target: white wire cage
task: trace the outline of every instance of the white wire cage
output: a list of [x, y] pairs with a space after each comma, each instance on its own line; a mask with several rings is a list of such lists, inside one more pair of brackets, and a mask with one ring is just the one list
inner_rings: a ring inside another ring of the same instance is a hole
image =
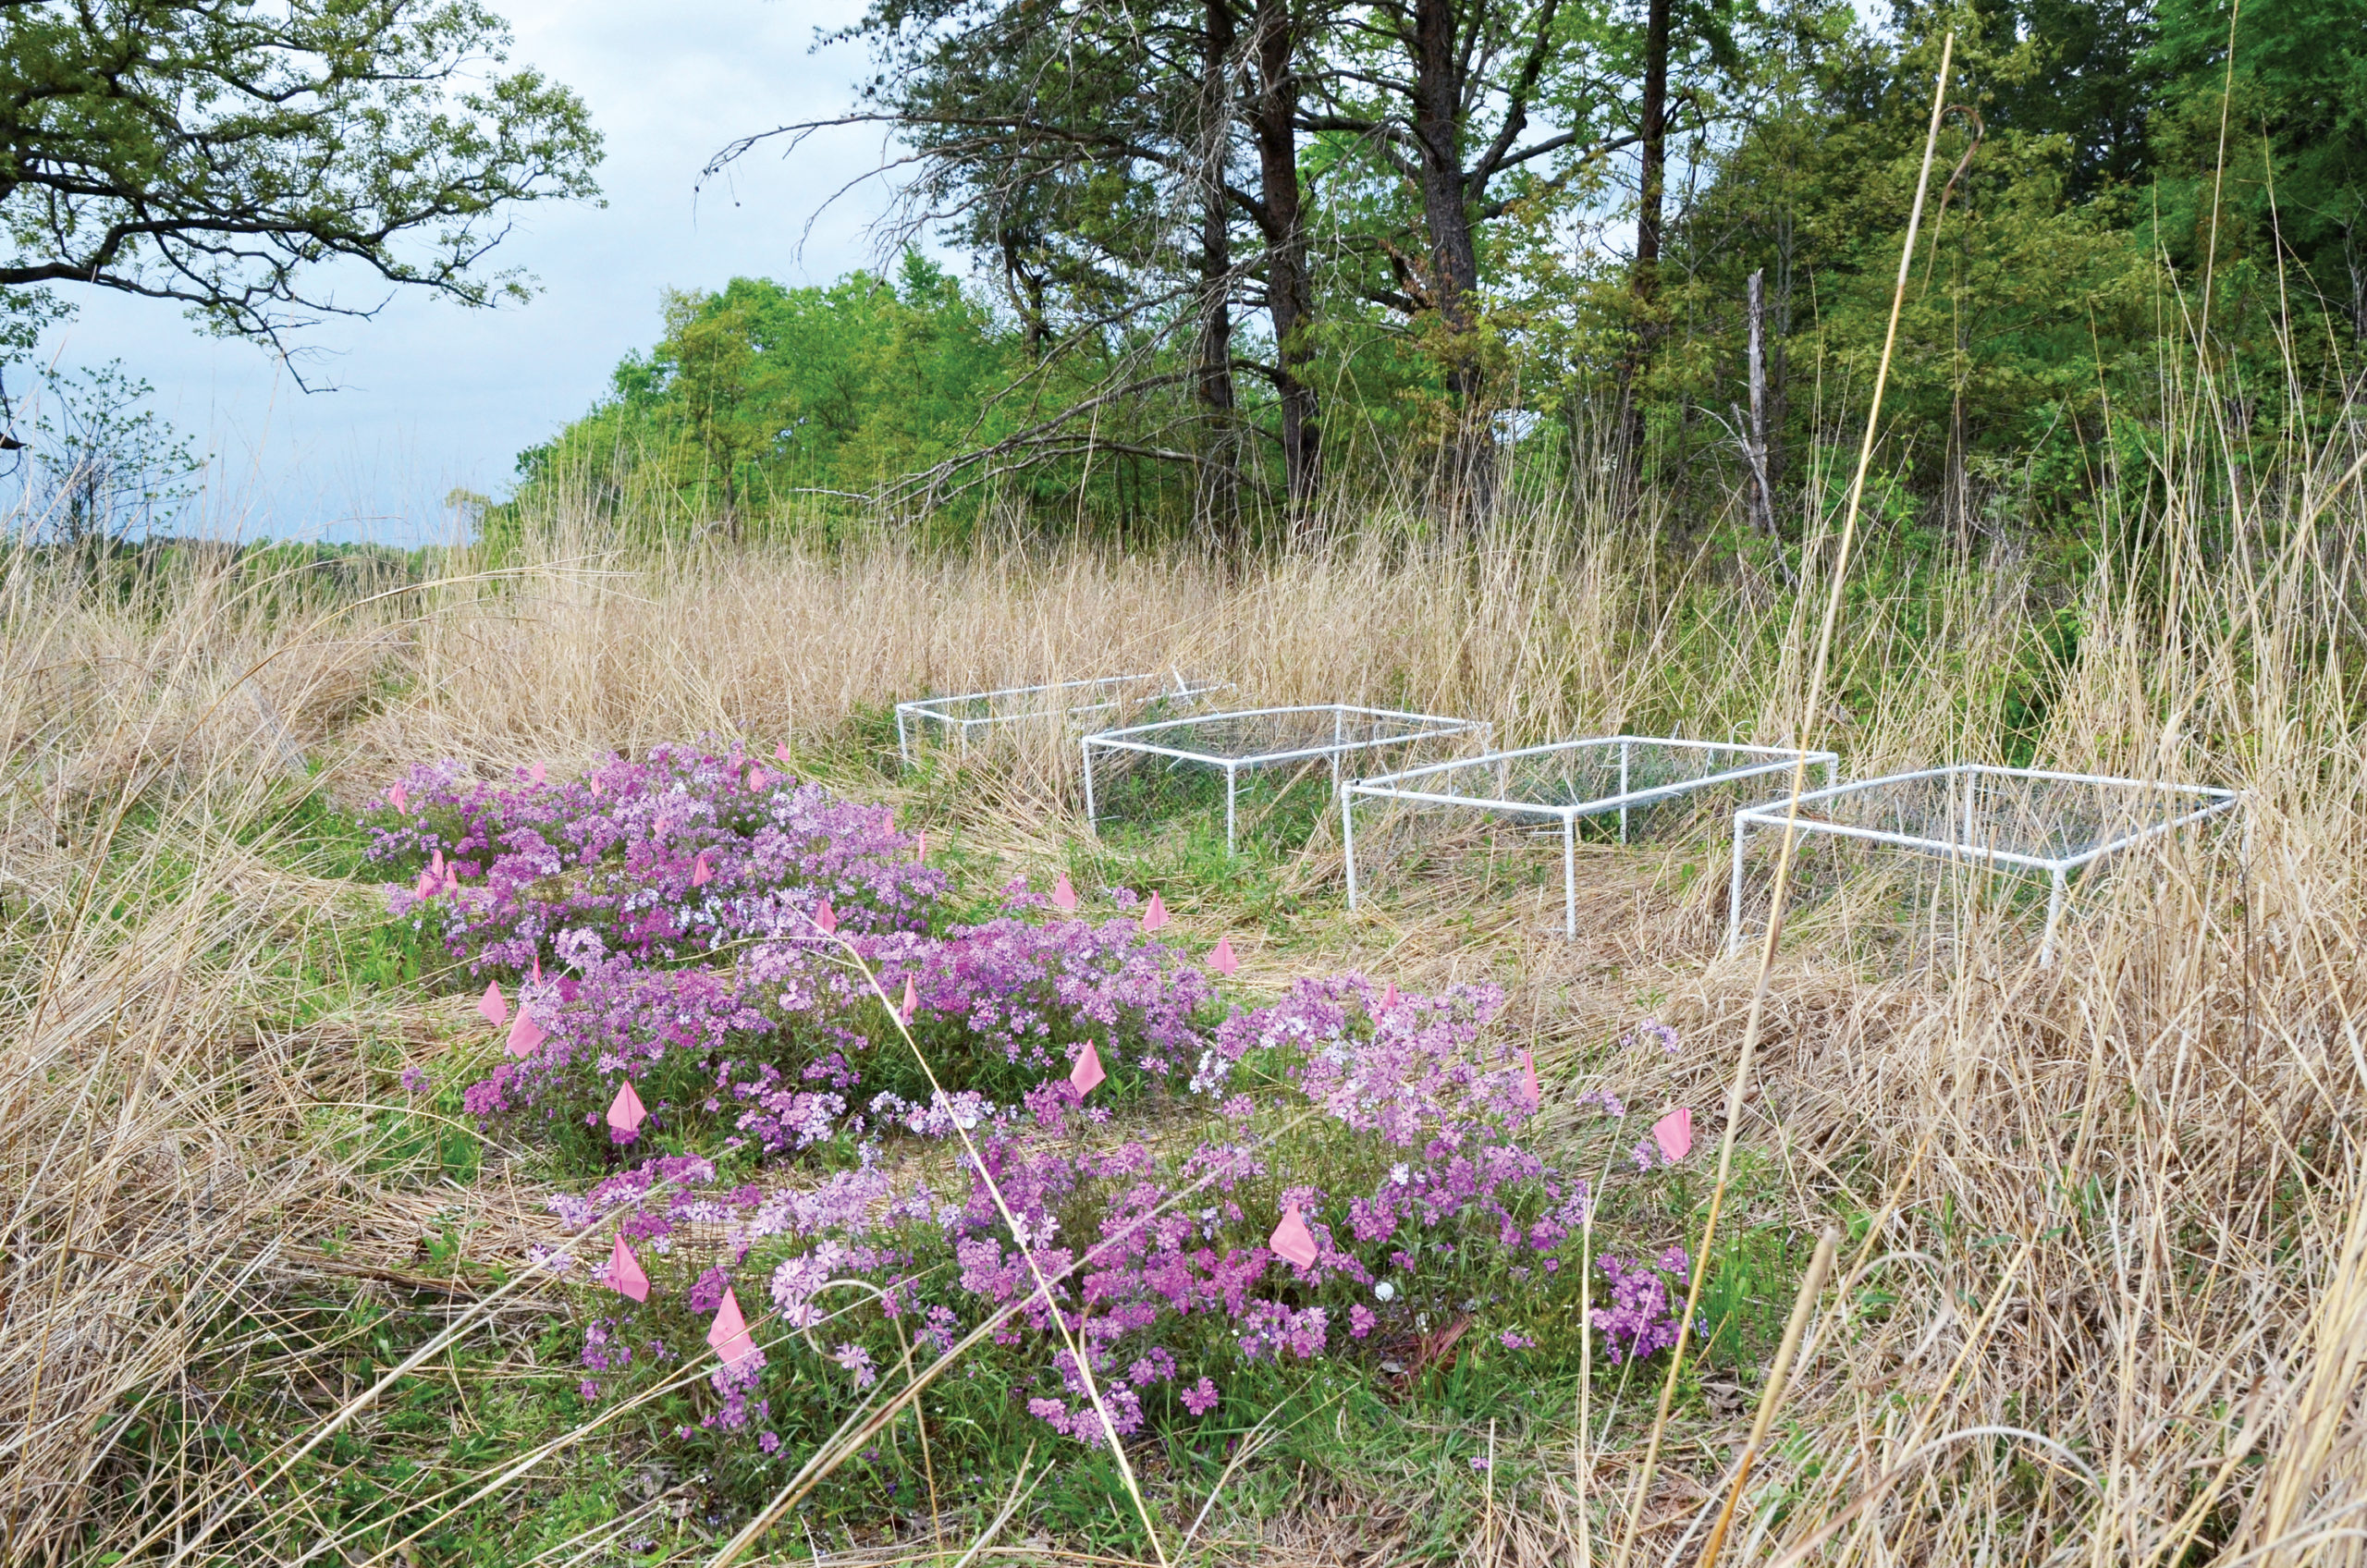
[[[1388, 861], [1400, 829], [1410, 821], [1444, 815], [1481, 827], [1511, 820], [1559, 836], [1564, 936], [1576, 939], [1578, 825], [1581, 819], [1616, 815], [1620, 841], [1629, 840], [1632, 815], [1682, 797], [1745, 785], [1797, 768], [1821, 767], [1826, 785], [1837, 780], [1837, 756], [1830, 752], [1617, 733], [1483, 754], [1351, 782], [1343, 789], [1343, 834], [1349, 907], [1356, 908], [1375, 864]], [[1359, 802], [1368, 810], [1368, 827], [1360, 849], [1355, 814]], [[1375, 807], [1384, 814], [1372, 824]]]
[[1071, 680], [901, 702], [895, 708], [900, 764], [912, 767], [915, 752], [934, 741], [966, 753], [975, 739], [991, 736], [998, 728], [1033, 722], [1071, 727], [1080, 722], [1107, 724], [1110, 719], [1138, 714], [1155, 704], [1192, 706], [1209, 695], [1233, 689], [1230, 681], [1189, 678], [1173, 669], [1170, 671]]
[[1172, 774], [1186, 770], [1222, 772], [1227, 852], [1236, 851], [1241, 774], [1271, 768], [1328, 763], [1332, 798], [1339, 797], [1344, 762], [1437, 744], [1489, 743], [1493, 728], [1486, 721], [1343, 704], [1321, 704], [1227, 711], [1106, 730], [1085, 736], [1081, 744], [1088, 826], [1098, 822], [1104, 802], [1097, 791], [1097, 764], [1123, 760]]
[[2105, 858], [2238, 809], [2239, 792], [2216, 787], [1964, 763], [1837, 784], [1800, 795], [1796, 816], [1787, 800], [1766, 801], [1735, 813], [1730, 880], [1727, 951], [1736, 951], [1742, 939], [1747, 841], [1753, 830], [1784, 830], [1788, 817], [1798, 834], [1886, 847], [1979, 870], [2044, 876], [2049, 887], [2039, 962], [2051, 965], [2072, 876]]

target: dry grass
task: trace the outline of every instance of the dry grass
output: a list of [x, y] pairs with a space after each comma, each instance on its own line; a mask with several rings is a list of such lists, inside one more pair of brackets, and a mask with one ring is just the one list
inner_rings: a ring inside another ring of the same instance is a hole
[[[531, 565], [323, 614], [201, 572], [122, 601], [27, 556], [9, 562], [0, 640], [0, 1504], [12, 1561], [240, 1556], [237, 1539], [201, 1532], [246, 1502], [300, 1517], [260, 1464], [202, 1439], [159, 1451], [126, 1436], [164, 1403], [205, 1408], [203, 1377], [284, 1381], [295, 1440], [350, 1401], [333, 1335], [291, 1305], [431, 1288], [483, 1306], [484, 1277], [420, 1263], [418, 1235], [468, 1208], [478, 1257], [513, 1258], [532, 1207], [496, 1166], [464, 1193], [369, 1164], [368, 1103], [388, 1056], [426, 1049], [442, 1014], [401, 997], [348, 993], [309, 1013], [280, 955], [337, 920], [370, 918], [367, 897], [290, 861], [287, 743], [304, 748], [348, 802], [419, 757], [568, 764], [704, 731], [776, 741], [849, 778], [892, 697], [1136, 668], [1221, 672], [1264, 701], [1385, 700], [1493, 719], [1513, 741], [1632, 726], [1781, 742], [1797, 729], [1804, 638], [1794, 606], [1658, 566], [1628, 535], [1531, 508], [1454, 550], [1377, 525], [1329, 550], [1251, 566], [1047, 545], [933, 556], [884, 540], [822, 551], [625, 559], [581, 524], [554, 528]], [[1810, 909], [1780, 962], [1742, 1139], [1766, 1171], [1739, 1222], [1813, 1236], [1835, 1217], [1857, 1220], [1722, 1560], [1755, 1563], [2347, 1563], [2367, 1560], [2367, 1203], [2361, 1146], [2366, 742], [2357, 699], [2360, 602], [2344, 554], [2367, 526], [2356, 486], [2311, 521], [2347, 451], [2211, 539], [2175, 487], [2143, 557], [2085, 586], [2079, 654], [2030, 740], [2046, 764], [2242, 785], [2250, 793], [2249, 879], [2208, 844], [2146, 857], [2093, 894], [2059, 965], [2041, 970], [2013, 921], [1968, 918], [1932, 961], [1870, 965], [1855, 936], [1883, 921], [1879, 878]], [[1487, 970], [1515, 986], [1513, 1015], [1562, 1069], [1644, 1103], [1720, 1104], [1753, 975], [1722, 956], [1723, 878], [1684, 875], [1699, 839], [1589, 853], [1580, 942], [1466, 869], [1349, 917], [1337, 907], [1337, 852], [1322, 835], [1288, 876], [1314, 900], [1286, 944], [1235, 927], [1251, 983], [1345, 965], [1385, 965], [1405, 984]], [[1855, 771], [2004, 754], [2008, 671], [2040, 667], [2042, 606], [2012, 573], [1967, 570], [1848, 612], [1824, 732]], [[1583, 1467], [1565, 1430], [1532, 1480], [1492, 1496], [1463, 1554], [1478, 1562], [1609, 1561], [1637, 1452], [1591, 1435]], [[1015, 744], [913, 802], [1019, 868], [1059, 859], [1075, 828], [1068, 749]], [[1327, 1562], [1410, 1538], [1392, 1501], [1311, 1476], [1284, 1518], [1221, 1520], [1233, 1556]], [[1739, 1405], [1673, 1447], [1648, 1500], [1639, 1562], [1690, 1562], [1750, 1412]], [[1679, 1058], [1605, 1045], [1653, 999], [1688, 1039]], [[1215, 890], [1192, 915], [1212, 927], [1234, 917]], [[467, 1331], [499, 1334], [509, 1295]]]

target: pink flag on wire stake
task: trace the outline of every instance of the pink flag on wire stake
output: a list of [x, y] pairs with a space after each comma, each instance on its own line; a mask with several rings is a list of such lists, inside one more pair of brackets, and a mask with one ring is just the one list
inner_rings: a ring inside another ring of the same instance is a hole
[[908, 1026], [915, 1016], [919, 1003], [914, 978], [908, 974], [906, 978], [902, 999], [899, 1011], [899, 1018]]
[[1318, 1253], [1316, 1243], [1296, 1205], [1291, 1205], [1269, 1240], [1269, 1250], [1301, 1268], [1310, 1268], [1317, 1262]]
[[702, 851], [694, 860], [691, 879], [692, 887], [702, 887], [712, 879], [714, 874], [709, 864], [708, 852]]
[[414, 888], [414, 897], [423, 900], [435, 896], [437, 890], [437, 885], [426, 871], [423, 870]]
[[610, 1289], [638, 1302], [646, 1302], [650, 1289], [650, 1283], [636, 1256], [619, 1233], [615, 1239], [611, 1258], [604, 1281]]
[[458, 893], [459, 886], [457, 876], [452, 868], [448, 865], [445, 868], [442, 891], [447, 894]]
[[707, 1341], [727, 1366], [737, 1367], [758, 1354], [757, 1348], [747, 1328], [732, 1289], [727, 1284], [726, 1292], [706, 1337]]
[[924, 828], [916, 833], [914, 859], [916, 863], [925, 862], [927, 851], [927, 834]]
[[1065, 913], [1073, 913], [1079, 906], [1079, 898], [1067, 875], [1063, 873], [1058, 878], [1049, 900], [1056, 908]]
[[774, 753], [777, 760], [786, 768], [791, 766], [791, 757], [785, 742], [777, 742]]
[[537, 950], [533, 962], [531, 979], [534, 984], [539, 984], [542, 979], [542, 972], [539, 958], [539, 953]]
[[840, 922], [829, 900], [826, 898], [814, 912], [811, 918], [817, 928], [827, 935], [835, 933]]
[[1526, 1048], [1519, 1053], [1523, 1068], [1522, 1096], [1528, 1109], [1533, 1111], [1541, 1107], [1541, 1086], [1531, 1052]]
[[1399, 1000], [1399, 992], [1392, 980], [1387, 984], [1383, 997], [1380, 1005], [1380, 1011], [1385, 1011], [1394, 1008]]
[[1235, 973], [1239, 967], [1238, 961], [1229, 943], [1229, 937], [1220, 937], [1220, 941], [1209, 956], [1208, 966], [1220, 974], [1229, 976]]
[[1156, 932], [1170, 924], [1170, 916], [1158, 891], [1154, 890], [1141, 916], [1141, 929], [1147, 934]]
[[1089, 1095], [1093, 1089], [1105, 1080], [1106, 1074], [1099, 1060], [1094, 1043], [1088, 1039], [1073, 1067], [1070, 1081], [1081, 1099]]
[[395, 810], [408, 815], [409, 805], [406, 789], [399, 779], [388, 790], [386, 797]]
[[761, 791], [769, 782], [769, 777], [760, 766], [752, 763], [748, 767], [744, 776], [744, 787], [751, 792]]
[[508, 1036], [506, 1049], [510, 1056], [522, 1060], [532, 1055], [547, 1036], [547, 1033], [522, 1007], [516, 1014]]
[[546, 771], [544, 764], [539, 760], [531, 765], [528, 773], [529, 782], [539, 787], [546, 781]]
[[646, 1118], [647, 1113], [630, 1079], [626, 1079], [621, 1084], [606, 1115], [607, 1123], [613, 1128], [628, 1133], [635, 1133]]
[[446, 864], [443, 853], [440, 848], [433, 851], [428, 868], [428, 874], [434, 880], [440, 883], [446, 876]]
[[1652, 1128], [1653, 1136], [1665, 1158], [1672, 1163], [1681, 1160], [1689, 1153], [1693, 1143], [1692, 1114], [1689, 1107], [1678, 1107], [1668, 1111]]
[[497, 981], [490, 981], [478, 1005], [478, 1010], [488, 1023], [497, 1027], [508, 1022], [509, 1008]]

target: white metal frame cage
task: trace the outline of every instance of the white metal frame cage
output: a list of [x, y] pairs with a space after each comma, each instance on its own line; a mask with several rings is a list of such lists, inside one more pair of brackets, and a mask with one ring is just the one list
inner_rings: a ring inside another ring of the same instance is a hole
[[[1801, 834], [1834, 836], [1989, 869], [2003, 867], [2046, 875], [2051, 884], [2039, 962], [2051, 965], [2071, 874], [2106, 857], [2237, 809], [2242, 799], [2238, 791], [2221, 788], [1978, 764], [1960, 764], [1835, 784], [1800, 796], [1793, 826]], [[1735, 815], [1727, 950], [1731, 955], [1740, 946], [1747, 834], [1753, 828], [1783, 829], [1790, 814], [1788, 799], [1740, 809]], [[2071, 803], [2012, 815], [1997, 807], [2006, 785], [2059, 786]], [[1920, 831], [1834, 820], [1832, 806], [1862, 802], [1919, 824]], [[1984, 810], [1982, 783], [1996, 785]], [[2079, 790], [2088, 793], [2088, 809], [2081, 809]]]
[[[1404, 805], [1447, 807], [1559, 823], [1562, 843], [1565, 937], [1576, 936], [1576, 821], [1617, 812], [1621, 842], [1628, 841], [1631, 811], [1683, 795], [1740, 783], [1798, 766], [1822, 766], [1828, 785], [1837, 780], [1837, 754], [1828, 752], [1638, 735], [1619, 734], [1561, 741], [1424, 766], [1350, 783], [1341, 792], [1349, 908], [1357, 907], [1360, 884], [1353, 811], [1357, 799]], [[1673, 778], [1658, 764], [1671, 752], [1700, 759], [1707, 772]], [[1459, 776], [1482, 775], [1480, 789], [1463, 786]], [[1596, 773], [1610, 786], [1610, 793], [1597, 793]], [[1721, 755], [1737, 760], [1726, 767], [1713, 766]]]
[[1065, 680], [901, 702], [895, 707], [900, 764], [910, 768], [916, 739], [932, 731], [951, 738], [959, 750], [967, 753], [974, 730], [1033, 720], [1070, 721], [1082, 717], [1139, 707], [1162, 700], [1188, 703], [1232, 687], [1231, 681], [1194, 681], [1172, 670], [1165, 673], [1147, 673]]
[[[1318, 704], [1219, 712], [1092, 733], [1081, 741], [1088, 827], [1098, 818], [1095, 766], [1096, 751], [1126, 753], [1223, 771], [1225, 778], [1227, 852], [1233, 852], [1236, 844], [1239, 776], [1242, 771], [1329, 758], [1334, 798], [1342, 785], [1342, 758], [1355, 753], [1476, 734], [1483, 751], [1490, 743], [1493, 730], [1490, 722], [1344, 704]], [[1194, 745], [1184, 732], [1229, 729], [1252, 732], [1226, 745]], [[1161, 744], [1160, 736], [1179, 737], [1182, 744]], [[1327, 718], [1332, 732], [1327, 741], [1320, 732]], [[1262, 727], [1268, 732], [1262, 741], [1253, 733]]]

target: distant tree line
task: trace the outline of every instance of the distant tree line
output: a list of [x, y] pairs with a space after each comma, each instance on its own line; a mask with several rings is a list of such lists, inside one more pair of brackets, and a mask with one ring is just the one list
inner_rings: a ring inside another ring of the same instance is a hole
[[[2229, 418], [2263, 432], [2340, 417], [2367, 337], [2367, 0], [2250, 0], [2234, 24], [2220, 0], [1990, 0], [1898, 6], [1882, 31], [1826, 0], [880, 0], [850, 35], [875, 52], [861, 114], [899, 137], [907, 175], [888, 238], [936, 237], [974, 259], [967, 287], [911, 254], [892, 279], [860, 274], [818, 290], [747, 280], [672, 300], [657, 348], [621, 365], [609, 400], [521, 463], [528, 487], [570, 484], [615, 499], [632, 490], [728, 528], [842, 501], [933, 515], [995, 503], [1189, 524], [1226, 543], [1313, 528], [1386, 483], [1449, 521], [1487, 502], [1507, 477], [1699, 493], [1714, 514], [1783, 546], [1807, 531], [1827, 454], [1862, 415], [1919, 158], [1942, 32], [1958, 35], [1940, 158], [1895, 371], [1887, 484], [1905, 513], [1979, 529], [2082, 516], [2115, 450], [2139, 457], [2159, 417], [2165, 342], [2201, 353]], [[820, 129], [807, 122], [727, 148], [717, 165]]]

